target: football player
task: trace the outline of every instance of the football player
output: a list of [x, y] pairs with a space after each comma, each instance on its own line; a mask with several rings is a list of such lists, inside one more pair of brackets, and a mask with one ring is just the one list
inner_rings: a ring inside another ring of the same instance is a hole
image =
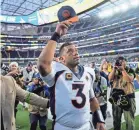
[[63, 63], [53, 61], [55, 52], [56, 50], [56, 46], [60, 37], [67, 33], [68, 28], [71, 24], [72, 23], [66, 21], [66, 22], [59, 23], [56, 28], [55, 32], [45, 47], [42, 51], [39, 57], [38, 64], [38, 68], [40, 73], [41, 73], [43, 80], [47, 83], [50, 88], [50, 106], [54, 121], [53, 124], [53, 129], [56, 130], [91, 130], [90, 119], [90, 107], [97, 123], [97, 127], [96, 125], [97, 130], [105, 130], [105, 126], [104, 122], [97, 99], [95, 98], [92, 85], [93, 85], [93, 75], [86, 70], [83, 66], [79, 65], [79, 57], [78, 50], [75, 44], [73, 43], [66, 43], [62, 45], [59, 51], [60, 58], [62, 62]]

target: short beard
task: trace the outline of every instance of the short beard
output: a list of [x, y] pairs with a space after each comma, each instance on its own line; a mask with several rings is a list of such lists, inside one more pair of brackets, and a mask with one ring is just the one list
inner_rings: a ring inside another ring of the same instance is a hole
[[66, 66], [73, 68], [77, 66], [79, 64], [79, 60], [78, 62], [73, 64], [71, 63], [66, 64]]

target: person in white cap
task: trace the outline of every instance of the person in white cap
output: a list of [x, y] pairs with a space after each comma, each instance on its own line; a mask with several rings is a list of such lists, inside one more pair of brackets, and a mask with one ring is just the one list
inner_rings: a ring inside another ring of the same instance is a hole
[[[21, 75], [19, 70], [19, 66], [17, 62], [11, 62], [9, 65], [9, 74], [8, 72], [6, 76], [12, 76], [15, 80], [18, 85], [22, 88], [23, 88], [23, 86], [22, 75]], [[17, 107], [19, 103], [19, 100], [15, 99], [14, 110], [14, 116], [16, 119], [17, 111], [18, 111]], [[19, 127], [18, 125], [17, 128]]]
[[1, 94], [0, 92], [1, 102], [1, 130], [16, 130], [15, 119], [14, 114], [14, 110], [15, 98], [22, 102], [26, 102], [33, 105], [39, 106], [43, 108], [45, 108], [49, 107], [49, 100], [38, 96], [37, 95], [24, 90], [18, 85], [12, 76], [0, 76], [0, 80], [1, 84], [0, 86]]

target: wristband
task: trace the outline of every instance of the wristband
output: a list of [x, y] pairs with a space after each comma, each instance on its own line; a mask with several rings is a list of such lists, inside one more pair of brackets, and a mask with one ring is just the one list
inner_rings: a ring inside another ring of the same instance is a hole
[[105, 123], [102, 113], [100, 109], [98, 109], [93, 113], [94, 119], [95, 117], [96, 122]]
[[58, 42], [60, 38], [60, 36], [56, 31], [52, 36], [50, 40], [56, 41], [58, 44]]
[[97, 109], [93, 114], [93, 119], [92, 120], [94, 121], [92, 121], [95, 128], [96, 130], [97, 124], [98, 123], [105, 123], [102, 113], [100, 110], [101, 109]]

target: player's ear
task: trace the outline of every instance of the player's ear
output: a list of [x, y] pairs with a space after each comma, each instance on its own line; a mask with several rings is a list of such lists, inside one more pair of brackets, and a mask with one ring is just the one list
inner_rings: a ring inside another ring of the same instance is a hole
[[62, 56], [58, 58], [60, 59], [58, 60], [63, 61], [64, 59], [64, 57]]
[[59, 61], [62, 63], [64, 63], [65, 59], [64, 55], [63, 57], [62, 55], [60, 58], [59, 56]]

